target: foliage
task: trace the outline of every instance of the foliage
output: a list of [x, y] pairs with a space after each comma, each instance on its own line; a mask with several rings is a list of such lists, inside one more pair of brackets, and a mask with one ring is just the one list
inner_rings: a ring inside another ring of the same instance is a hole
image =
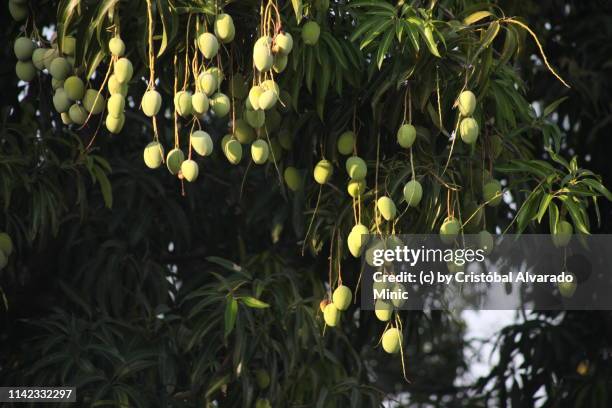
[[[569, 81], [575, 91], [565, 91], [548, 68], [532, 77], [527, 46], [544, 59], [521, 24], [531, 19], [510, 18], [513, 6], [471, 1], [332, 1], [328, 10], [322, 1], [278, 1], [283, 27], [296, 41], [287, 69], [276, 80], [287, 94], [280, 130], [264, 132], [270, 143], [288, 130], [292, 147], [266, 166], [231, 166], [219, 150], [220, 139], [233, 129], [227, 120], [208, 116], [203, 125], [214, 139], [216, 153], [200, 162], [201, 178], [191, 185], [160, 171], [148, 171], [142, 163], [142, 149], [155, 136], [150, 122], [137, 110], [150, 72], [147, 1], [45, 1], [22, 28], [29, 34], [41, 36], [44, 28], [55, 25], [60, 50], [69, 34], [76, 38], [75, 68], [94, 88], [101, 88], [110, 65], [108, 41], [120, 32], [135, 68], [122, 134], [109, 136], [98, 117], [82, 128], [63, 126], [51, 103], [51, 79], [41, 74], [32, 84], [17, 83], [12, 66], [3, 63], [3, 94], [0, 130], [0, 181], [3, 212], [0, 225], [16, 241], [17, 254], [0, 274], [0, 285], [6, 297], [1, 384], [77, 384], [83, 404], [126, 406], [200, 406], [214, 402], [222, 406], [252, 406], [257, 397], [269, 398], [275, 406], [375, 406], [400, 383], [410, 390], [413, 402], [477, 404], [490, 397], [522, 407], [532, 403], [539, 384], [546, 383], [550, 403], [571, 401], [604, 405], [605, 397], [585, 395], [610, 383], [605, 369], [585, 382], [573, 374], [571, 365], [556, 365], [578, 339], [544, 350], [550, 339], [566, 338], [579, 319], [568, 318], [567, 328], [542, 319], [505, 329], [501, 338], [501, 361], [490, 376], [477, 384], [477, 395], [453, 385], [468, 365], [463, 359], [463, 326], [441, 313], [403, 313], [410, 386], [402, 382], [399, 358], [383, 356], [377, 346], [383, 325], [353, 308], [344, 314], [342, 328], [323, 331], [318, 304], [342, 273], [344, 283], [356, 288], [359, 267], [345, 249], [345, 238], [358, 220], [374, 231], [432, 233], [451, 213], [466, 221], [465, 204], [472, 201], [487, 209], [481, 229], [508, 231], [554, 231], [559, 219], [569, 218], [578, 232], [589, 233], [603, 220], [597, 206], [611, 197], [598, 173], [580, 167], [587, 161], [568, 150], [560, 117], [593, 129], [593, 140], [604, 125], [591, 125], [609, 111], [603, 96], [591, 97], [586, 82]], [[225, 73], [224, 92], [236, 73], [253, 80], [251, 46], [261, 34], [259, 1], [153, 1], [155, 73], [164, 102], [157, 123], [160, 141], [168, 148], [175, 141], [172, 99], [177, 83], [192, 85], [190, 61], [199, 24], [211, 27], [218, 7], [234, 17], [237, 37], [224, 47], [217, 62]], [[336, 150], [338, 135], [351, 128], [357, 135], [356, 152], [368, 162], [368, 191], [357, 201], [347, 195], [343, 159]], [[474, 116], [482, 128], [477, 145], [466, 145], [456, 135], [460, 117], [454, 107], [458, 94], [467, 88], [476, 93], [478, 105]], [[508, 396], [505, 378], [511, 378], [514, 349], [526, 356], [551, 352], [530, 362], [534, 373], [554, 373], [565, 380], [559, 386], [533, 373], [523, 388], [517, 380]], [[507, 200], [500, 207], [485, 207], [481, 186], [490, 176], [503, 180]], [[424, 197], [417, 209], [404, 210], [402, 187], [414, 177], [424, 185]], [[311, 181], [311, 168], [324, 156], [337, 167], [331, 182], [322, 187]], [[383, 222], [374, 204], [383, 193], [395, 200], [401, 215], [395, 223]], [[399, 149], [395, 137], [398, 127], [406, 121], [417, 126], [417, 141], [411, 150]], [[283, 170], [290, 165], [300, 169], [306, 181], [302, 190], [290, 193], [282, 183]], [[304, 45], [299, 33], [305, 21], [317, 21], [323, 29], [317, 46]], [[585, 64], [586, 56], [573, 64], [551, 58], [550, 68], [562, 66], [561, 79]], [[576, 92], [590, 103], [576, 114], [562, 92]], [[264, 368], [272, 378], [270, 388], [259, 390], [253, 378], [256, 369]], [[187, 152], [189, 123], [179, 119], [179, 145]], [[3, 43], [11, 44], [21, 27], [4, 23]], [[234, 99], [232, 116], [240, 117], [244, 105]], [[529, 101], [544, 99], [547, 107], [536, 111]], [[15, 61], [7, 46], [4, 61]], [[534, 99], [533, 88], [548, 91]], [[533, 331], [539, 340], [527, 339]]]

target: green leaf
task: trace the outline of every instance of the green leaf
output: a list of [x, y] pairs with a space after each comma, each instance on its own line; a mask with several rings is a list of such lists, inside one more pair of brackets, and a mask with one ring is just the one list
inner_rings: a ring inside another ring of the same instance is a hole
[[365, 37], [360, 44], [360, 49], [364, 49], [366, 47], [380, 35], [386, 31], [392, 24], [392, 20], [387, 19], [381, 24], [376, 26], [370, 31], [368, 33]]
[[594, 179], [590, 179], [586, 178], [581, 180], [581, 183], [583, 183], [590, 187], [604, 196], [607, 200], [612, 201], [612, 193], [604, 186], [601, 183]]
[[292, 4], [297, 22], [298, 24], [300, 23], [303, 16], [303, 5], [301, 0], [292, 0]]
[[494, 15], [491, 12], [487, 11], [479, 11], [474, 13], [473, 13], [464, 19], [463, 21], [465, 25], [470, 25], [475, 23], [483, 19]]
[[550, 204], [553, 198], [553, 195], [549, 194], [545, 194], [540, 202], [539, 209], [537, 215], [537, 219], [538, 223], [540, 223]]
[[416, 20], [417, 22], [417, 26], [429, 50], [433, 55], [437, 57], [441, 57], [437, 47], [437, 44], [434, 38], [433, 33], [432, 26], [429, 24], [423, 24], [419, 19], [410, 18], [412, 19], [408, 19], [413, 22]]
[[244, 297], [240, 298], [241, 302], [247, 306], [247, 307], [259, 309], [269, 308], [271, 306], [270, 305], [253, 297], [252, 297], [246, 296], [248, 297]]
[[493, 21], [489, 26], [486, 31], [483, 37], [481, 47], [482, 49], [489, 47], [494, 40], [498, 34], [500, 29], [500, 25], [498, 21]]
[[568, 97], [566, 96], [561, 98], [560, 98], [551, 103], [547, 106], [545, 108], [542, 116], [545, 117], [553, 113]]
[[559, 210], [557, 206], [553, 201], [549, 205], [549, 211], [548, 209], [549, 217], [549, 225], [551, 233], [554, 234], [556, 233], [556, 229], [559, 221]]
[[586, 234], [590, 234], [588, 226], [586, 220], [585, 216], [586, 216], [585, 212], [581, 205], [574, 203], [572, 197], [564, 196], [562, 200], [565, 207], [568, 211], [576, 228], [581, 232]]
[[113, 200], [112, 189], [111, 184], [102, 167], [95, 165], [92, 169], [93, 172], [97, 181], [100, 185], [100, 189], [102, 193], [105, 205], [108, 208], [112, 208]]
[[224, 336], [226, 339], [233, 330], [235, 326], [237, 316], [238, 308], [238, 302], [231, 296], [229, 296], [226, 301], [225, 311], [224, 316]]
[[389, 29], [386, 33], [384, 37], [379, 46], [377, 56], [377, 65], [380, 70], [382, 64], [387, 53], [392, 43], [394, 36], [394, 29]]

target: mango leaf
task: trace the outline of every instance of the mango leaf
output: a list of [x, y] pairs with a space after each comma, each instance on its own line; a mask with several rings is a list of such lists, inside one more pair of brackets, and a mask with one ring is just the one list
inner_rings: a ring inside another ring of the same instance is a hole
[[394, 30], [388, 30], [380, 44], [378, 49], [377, 58], [377, 65], [380, 70], [382, 64], [387, 53], [392, 43], [394, 36]]
[[470, 25], [475, 23], [483, 19], [494, 15], [491, 12], [487, 11], [479, 11], [474, 13], [473, 13], [467, 17], [463, 21], [465, 25]]
[[537, 219], [538, 223], [540, 223], [550, 204], [553, 198], [553, 194], [545, 194], [540, 202], [539, 209], [537, 215]]
[[553, 202], [552, 201], [549, 205], [549, 211], [548, 209], [549, 217], [549, 225], [551, 233], [554, 234], [556, 233], [556, 229], [559, 221], [559, 211], [557, 205]]
[[543, 117], [545, 117], [549, 115], [555, 111], [561, 103], [563, 103], [568, 97], [566, 96], [561, 98], [560, 98], [546, 106], [543, 112]]
[[493, 21], [489, 26], [486, 31], [483, 37], [482, 41], [481, 48], [485, 48], [489, 47], [494, 40], [498, 34], [500, 29], [500, 25], [498, 21]]
[[584, 179], [580, 181], [593, 189], [598, 192], [606, 198], [607, 200], [612, 201], [612, 193], [604, 186], [599, 182], [597, 180], [591, 179]]
[[238, 310], [238, 302], [231, 296], [229, 296], [226, 301], [224, 316], [224, 336], [226, 339], [233, 330], [235, 326]]
[[268, 308], [271, 306], [270, 305], [256, 298], [247, 296], [248, 297], [244, 297], [240, 298], [240, 301], [248, 307], [252, 308], [261, 309]]
[[298, 25], [301, 21], [303, 16], [303, 5], [301, 0], [292, 0], [292, 4], [296, 18]]
[[97, 181], [100, 185], [100, 189], [102, 193], [105, 205], [108, 209], [112, 208], [113, 200], [112, 190], [110, 182], [103, 169], [103, 168], [95, 164], [92, 169], [93, 174], [94, 174]]
[[581, 232], [586, 234], [590, 234], [589, 230], [585, 216], [585, 212], [582, 206], [574, 202], [572, 196], [562, 196], [561, 198], [565, 207], [568, 211], [576, 228]]

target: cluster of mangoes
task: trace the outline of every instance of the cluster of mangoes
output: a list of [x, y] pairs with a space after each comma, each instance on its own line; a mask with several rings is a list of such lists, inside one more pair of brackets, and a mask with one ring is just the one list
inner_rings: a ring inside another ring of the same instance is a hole
[[475, 144], [479, 135], [479, 126], [476, 120], [472, 116], [476, 108], [476, 97], [474, 93], [469, 90], [461, 92], [456, 103], [460, 113], [459, 133], [461, 138], [466, 144], [471, 145]]
[[28, 0], [8, 0], [8, 9], [11, 16], [15, 21], [19, 22], [23, 22], [28, 18], [30, 14], [28, 6]]
[[337, 326], [340, 321], [342, 312], [348, 309], [352, 300], [352, 293], [349, 287], [341, 284], [334, 290], [331, 300], [325, 299], [321, 302], [320, 307], [323, 313], [325, 324], [331, 327]]

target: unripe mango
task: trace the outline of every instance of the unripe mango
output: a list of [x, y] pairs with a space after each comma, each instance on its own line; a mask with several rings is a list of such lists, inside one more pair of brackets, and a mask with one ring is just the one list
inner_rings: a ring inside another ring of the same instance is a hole
[[215, 116], [221, 118], [227, 116], [230, 111], [231, 107], [230, 100], [225, 94], [221, 93], [216, 93], [211, 97], [210, 102], [210, 106], [212, 111]]
[[314, 45], [318, 42], [320, 34], [320, 27], [318, 23], [314, 21], [309, 21], [303, 26], [301, 34], [302, 34], [302, 38], [303, 42], [307, 45]]
[[404, 148], [410, 148], [414, 143], [416, 139], [416, 129], [413, 125], [409, 124], [403, 124], [399, 129], [397, 133], [397, 140], [399, 145]]
[[151, 117], [155, 116], [159, 111], [161, 107], [162, 101], [162, 96], [158, 91], [154, 90], [149, 90], [144, 93], [141, 103], [141, 106], [143, 111], [146, 116]]
[[224, 79], [224, 75], [220, 68], [216, 67], [210, 67], [204, 72], [211, 74], [216, 80], [217, 85], [218, 83], [218, 88], [220, 88], [222, 83]]
[[275, 54], [273, 58], [273, 63], [272, 67], [275, 73], [281, 73], [286, 69], [288, 62], [288, 56], [279, 54]]
[[256, 136], [254, 129], [243, 119], [237, 119], [234, 124], [234, 137], [242, 144], [247, 144], [252, 143]]
[[87, 89], [83, 101], [83, 105], [86, 110], [93, 115], [97, 115], [103, 112], [105, 105], [105, 99], [103, 95], [94, 89]]
[[342, 311], [347, 310], [350, 305], [352, 298], [352, 293], [349, 287], [343, 285], [339, 285], [334, 291], [332, 297], [333, 303], [338, 310]]
[[[124, 42], [121, 38], [117, 37], [113, 37], [109, 42], [109, 49], [112, 55], [116, 57], [123, 57], [125, 53], [126, 47]], [[131, 80], [131, 75], [130, 78]], [[124, 82], [126, 81], [121, 81]]]
[[208, 111], [210, 104], [209, 100], [205, 93], [201, 92], [195, 92], [192, 97], [192, 103], [193, 111], [198, 115], [202, 115]]
[[55, 92], [53, 98], [53, 103], [54, 107], [58, 113], [62, 113], [66, 112], [70, 109], [71, 103], [66, 94], [63, 88], [58, 88]]
[[273, 63], [273, 57], [271, 49], [272, 40], [269, 36], [265, 36], [258, 39], [255, 44], [253, 50], [253, 62], [257, 70], [261, 72], [265, 72], [269, 71], [272, 67]]
[[227, 141], [223, 147], [224, 153], [226, 157], [230, 163], [236, 165], [241, 161], [243, 152], [241, 144], [235, 139], [230, 139], [232, 140]]
[[63, 88], [64, 84], [65, 81], [61, 80], [58, 80], [54, 78], [51, 79], [52, 87], [52, 88], [54, 91], [60, 88]]
[[131, 80], [133, 76], [133, 66], [130, 60], [124, 57], [117, 60], [114, 65], [114, 73], [116, 77], [117, 81], [123, 84], [127, 84]]
[[47, 49], [44, 55], [43, 62], [44, 66], [48, 71], [50, 68], [50, 66], [52, 62], [55, 58], [59, 56], [57, 49], [53, 48], [48, 48], [50, 49]]
[[13, 252], [14, 248], [13, 242], [10, 236], [5, 232], [1, 232], [0, 235], [0, 251], [4, 253], [6, 256], [10, 256]]
[[573, 277], [573, 280], [570, 282], [560, 282], [557, 284], [560, 292], [561, 296], [565, 298], [572, 298], [577, 288], [577, 277], [570, 273]]
[[63, 40], [62, 47], [62, 53], [68, 56], [72, 56], [72, 58], [75, 54], [76, 48], [76, 41], [75, 37], [71, 36], [65, 36]]
[[468, 117], [461, 120], [459, 131], [462, 140], [467, 144], [473, 144], [477, 141], [479, 133], [479, 127], [477, 121], [470, 117]]
[[461, 224], [456, 218], [452, 217], [448, 217], [441, 226], [439, 234], [442, 241], [446, 244], [450, 244], [454, 242], [458, 235], [461, 229]]
[[61, 113], [60, 116], [63, 124], [67, 126], [72, 124], [72, 120], [70, 118], [68, 111]]
[[125, 97], [127, 96], [128, 87], [127, 83], [122, 83], [118, 81], [116, 76], [113, 73], [109, 78], [108, 85], [107, 85], [109, 92], [111, 95], [120, 94]]
[[488, 255], [493, 251], [494, 247], [494, 238], [488, 231], [484, 230], [478, 233], [478, 248], [483, 250], [486, 255]]
[[20, 22], [26, 20], [29, 14], [29, 10], [28, 9], [27, 4], [23, 4], [13, 1], [9, 0], [8, 5], [9, 12], [11, 16], [15, 21]]
[[313, 175], [316, 182], [322, 185], [327, 183], [333, 175], [334, 170], [333, 166], [331, 162], [325, 159], [323, 159], [317, 163], [314, 169]]
[[402, 335], [400, 331], [396, 328], [390, 328], [385, 331], [382, 337], [382, 346], [385, 352], [392, 354], [398, 353], [400, 351], [402, 340]]
[[192, 147], [196, 152], [198, 154], [202, 156], [209, 156], [213, 151], [213, 142], [210, 136], [206, 131], [199, 130], [192, 133], [190, 138], [190, 142]]
[[125, 123], [125, 114], [122, 113], [119, 117], [114, 117], [111, 115], [107, 115], [105, 123], [106, 127], [109, 132], [113, 134], [117, 134], [120, 133]]
[[269, 90], [274, 91], [278, 96], [280, 92], [280, 88], [277, 83], [273, 80], [267, 79], [269, 80], [262, 81], [260, 85], [264, 91]]
[[362, 249], [366, 246], [369, 232], [368, 228], [362, 224], [356, 224], [351, 230], [348, 236], [347, 241], [347, 245], [352, 256], [357, 258], [361, 255]]
[[419, 182], [415, 180], [411, 180], [404, 186], [403, 193], [405, 199], [408, 206], [413, 207], [417, 206], [420, 202], [422, 198], [423, 192], [422, 186]]
[[366, 190], [366, 184], [365, 180], [350, 180], [347, 186], [347, 190], [349, 195], [354, 198], [356, 198], [364, 194]]
[[204, 72], [199, 75], [198, 80], [201, 89], [205, 94], [209, 96], [215, 93], [219, 86], [216, 76], [212, 73], [208, 72]]
[[79, 100], [83, 99], [85, 92], [85, 86], [83, 82], [78, 76], [72, 76], [67, 78], [64, 82], [64, 89], [68, 98], [73, 101]]
[[457, 101], [457, 105], [462, 116], [466, 117], [470, 116], [474, 113], [476, 106], [476, 97], [473, 92], [467, 90], [462, 92], [461, 93]]
[[80, 105], [76, 104], [73, 104], [69, 109], [68, 113], [72, 122], [77, 125], [82, 125], [86, 122], [88, 115], [87, 111]]
[[259, 99], [261, 96], [265, 91], [261, 86], [257, 85], [255, 85], [250, 89], [248, 97], [248, 101], [249, 101], [253, 110], [257, 110], [261, 109], [259, 105]]
[[392, 316], [393, 311], [393, 307], [387, 303], [382, 300], [378, 299], [375, 303], [375, 314], [379, 321], [386, 322], [390, 320]]
[[364, 160], [357, 156], [353, 156], [348, 158], [346, 162], [346, 170], [350, 178], [354, 180], [361, 180], [366, 178], [367, 172], [367, 166]]
[[268, 143], [261, 139], [259, 139], [252, 143], [251, 148], [251, 154], [253, 161], [257, 164], [264, 164], [268, 159], [270, 153], [270, 149]]
[[245, 110], [245, 119], [250, 126], [256, 129], [261, 128], [265, 124], [266, 116], [264, 110]]
[[33, 53], [35, 49], [35, 45], [31, 38], [25, 37], [19, 37], [14, 43], [14, 53], [18, 60], [23, 61], [27, 61], [32, 59]]
[[36, 69], [31, 61], [17, 61], [15, 69], [16, 74], [19, 79], [25, 82], [31, 82], [36, 76]]
[[107, 105], [108, 114], [114, 118], [120, 118], [123, 114], [125, 106], [125, 99], [121, 94], [116, 94], [111, 96], [108, 100]]
[[269, 400], [265, 398], [258, 398], [255, 403], [255, 408], [272, 408], [272, 406]]
[[178, 148], [173, 148], [168, 154], [166, 158], [166, 164], [169, 171], [172, 175], [178, 174], [181, 168], [181, 166], [185, 159], [184, 153]]
[[183, 117], [187, 117], [191, 116], [193, 112], [192, 101], [192, 96], [191, 92], [185, 91], [180, 91], [175, 94], [174, 103], [176, 111], [179, 115]]
[[255, 371], [255, 375], [257, 384], [260, 389], [265, 389], [269, 387], [270, 383], [270, 376], [267, 371], [266, 371], [262, 369], [259, 369]]
[[188, 159], [182, 162], [181, 167], [181, 173], [184, 179], [188, 181], [188, 182], [192, 182], [196, 180], [199, 174], [199, 168], [197, 163], [193, 160]]
[[334, 327], [339, 323], [340, 317], [340, 312], [337, 308], [333, 303], [328, 303], [325, 307], [323, 314], [325, 323], [327, 326]]
[[286, 184], [289, 189], [293, 191], [299, 191], [302, 187], [302, 177], [298, 169], [290, 166], [285, 169], [284, 174], [284, 179]]
[[260, 109], [266, 110], [270, 110], [271, 109], [275, 106], [278, 99], [278, 95], [273, 91], [271, 90], [267, 90], [263, 92], [259, 98], [258, 102]]
[[353, 152], [355, 143], [356, 137], [355, 133], [351, 131], [346, 131], [339, 136], [337, 143], [337, 147], [340, 154], [344, 155], [348, 155]]
[[70, 119], [70, 114], [69, 116], [68, 111], [60, 113], [60, 117], [62, 118], [62, 123], [67, 126], [70, 125], [72, 125], [72, 119]]
[[66, 79], [71, 72], [72, 68], [66, 59], [62, 57], [57, 57], [52, 61], [50, 65], [49, 72], [53, 78], [61, 81]]
[[397, 210], [395, 205], [393, 201], [389, 196], [383, 196], [378, 199], [377, 203], [377, 207], [382, 216], [385, 220], [389, 221], [395, 218]]
[[214, 24], [214, 30], [215, 34], [223, 43], [227, 43], [231, 42], [234, 38], [235, 34], [235, 29], [232, 17], [229, 15], [224, 13], [220, 13], [217, 17]]
[[503, 196], [502, 191], [502, 187], [500, 182], [494, 179], [493, 179], [483, 184], [483, 198], [485, 202], [488, 206], [494, 207], [500, 204]]
[[275, 51], [281, 55], [286, 56], [292, 51], [293, 45], [293, 39], [290, 33], [286, 32], [282, 32], [276, 35], [274, 39], [274, 43]]
[[42, 70], [45, 68], [44, 61], [45, 55], [48, 49], [44, 48], [38, 48], [33, 51], [32, 58], [31, 58], [34, 65], [38, 70]]
[[206, 59], [211, 59], [217, 55], [219, 48], [219, 43], [217, 39], [212, 33], [204, 32], [198, 36], [197, 40], [197, 44], [200, 51]]
[[143, 158], [146, 166], [151, 169], [156, 169], [162, 164], [164, 155], [164, 150], [162, 145], [158, 141], [153, 141], [148, 144], [145, 148], [143, 154]]
[[571, 239], [573, 232], [573, 226], [568, 222], [563, 220], [558, 223], [556, 227], [556, 231], [552, 235], [552, 240], [555, 247], [564, 247], [568, 245]]

